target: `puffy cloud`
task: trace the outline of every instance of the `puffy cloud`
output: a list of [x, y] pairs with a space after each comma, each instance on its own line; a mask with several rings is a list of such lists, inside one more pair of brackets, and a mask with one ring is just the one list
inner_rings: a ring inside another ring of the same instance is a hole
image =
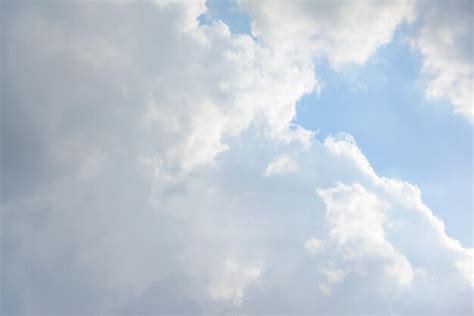
[[474, 119], [473, 102], [473, 84], [474, 66], [473, 59], [474, 54], [472, 46], [473, 36], [472, 22], [474, 14], [474, 7], [471, 1], [458, 1], [454, 4], [441, 1], [419, 1], [417, 9], [422, 24], [417, 35], [413, 40], [413, 44], [420, 51], [422, 58], [423, 72], [427, 79], [426, 96], [430, 99], [444, 98], [450, 101], [454, 108], [454, 112], [465, 117], [472, 123]]
[[199, 23], [197, 17], [206, 12], [207, 8], [204, 0], [192, 0], [184, 2], [183, 1], [165, 0], [154, 0], [155, 4], [163, 10], [167, 11], [171, 11], [176, 15], [175, 22], [179, 29], [183, 31], [189, 31], [194, 29], [198, 27]]
[[277, 1], [271, 2], [239, 0], [239, 4], [249, 12], [252, 19], [252, 33], [275, 47], [298, 54], [310, 53], [318, 57], [325, 56], [335, 68], [351, 63], [363, 63], [376, 52], [377, 47], [390, 42], [393, 34], [399, 24], [413, 19], [413, 1], [383, 1], [379, 2], [369, 1]]
[[[194, 24], [196, 16], [204, 11], [202, 5], [192, 6], [169, 2], [124, 4], [7, 4], [2, 42], [6, 43], [4, 50], [4, 105], [2, 109], [2, 311], [11, 314], [137, 314], [310, 313], [469, 312], [472, 307], [472, 251], [447, 236], [441, 222], [422, 201], [419, 189], [410, 183], [378, 176], [351, 136], [343, 134], [318, 142], [311, 132], [291, 124], [295, 114], [295, 102], [317, 84], [310, 59], [273, 49], [245, 35], [232, 35], [220, 21], [208, 26]], [[288, 168], [289, 156], [297, 169], [267, 178], [262, 172], [271, 160], [280, 172]]]
[[215, 275], [215, 278], [211, 284], [210, 293], [214, 299], [219, 299], [230, 300], [236, 304], [241, 304], [244, 296], [244, 292], [251, 282], [253, 282], [258, 278], [261, 273], [261, 268], [258, 264], [254, 265], [244, 266], [232, 260], [228, 259], [224, 263], [222, 272]]
[[252, 34], [280, 50], [299, 55], [311, 54], [316, 57], [325, 57], [336, 70], [351, 63], [361, 64], [367, 61], [375, 52], [377, 48], [390, 42], [396, 29], [405, 22], [413, 25], [416, 20], [421, 26], [418, 34], [411, 40], [422, 55], [422, 72], [426, 79], [426, 96], [430, 99], [444, 98], [451, 102], [455, 112], [473, 122], [472, 83], [473, 74], [472, 27], [473, 7], [472, 2], [461, 0], [453, 4], [442, 1], [313, 1], [281, 1], [270, 2], [241, 0], [240, 4], [252, 16]]
[[[20, 117], [24, 111], [35, 118], [37, 124], [26, 128], [38, 130], [38, 137], [43, 137], [45, 155], [51, 155], [53, 160], [63, 159], [66, 164], [75, 158], [81, 162], [94, 144], [87, 143], [91, 137], [103, 143], [126, 141], [140, 133], [144, 135], [135, 147], [147, 147], [146, 160], [163, 169], [181, 169], [188, 171], [195, 167], [210, 164], [218, 153], [228, 150], [223, 138], [237, 136], [250, 126], [251, 122], [258, 121], [266, 135], [284, 142], [301, 141], [306, 147], [311, 134], [297, 126], [288, 128], [295, 114], [295, 103], [304, 93], [311, 92], [317, 83], [310, 62], [302, 59], [286, 58], [259, 44], [246, 35], [234, 36], [230, 34], [227, 26], [218, 21], [213, 25], [182, 29], [182, 25], [190, 23], [190, 12], [195, 14], [194, 21], [201, 12], [191, 5], [162, 2], [156, 6], [149, 4], [114, 5], [108, 4], [82, 4], [29, 6], [8, 4], [7, 8], [13, 17], [7, 19], [6, 73], [10, 74], [13, 87], [7, 86], [7, 101], [18, 104], [6, 108], [6, 116]], [[83, 28], [51, 14], [74, 18], [88, 27]], [[119, 127], [112, 124], [121, 124], [121, 134], [112, 135], [102, 132], [103, 127], [112, 130]], [[67, 135], [57, 135], [54, 130], [59, 125], [67, 127]], [[112, 117], [127, 113], [129, 120], [118, 123]], [[82, 120], [87, 120], [88, 136], [81, 132]], [[47, 72], [50, 80], [43, 82], [39, 76]], [[30, 47], [41, 47], [30, 57]], [[70, 151], [78, 151], [74, 157], [64, 157]], [[99, 85], [104, 89], [100, 95], [95, 92]], [[9, 150], [6, 150], [6, 162], [10, 163]], [[20, 166], [13, 166], [14, 172], [21, 172]], [[138, 121], [144, 121], [143, 127], [137, 128]], [[75, 80], [81, 82], [80, 86], [74, 85]], [[46, 110], [55, 114], [45, 115]], [[79, 88], [82, 93], [73, 93]], [[13, 121], [4, 124], [16, 125]], [[68, 96], [68, 103], [62, 100]]]
[[[332, 234], [341, 244], [351, 236], [350, 241], [366, 238], [367, 242], [383, 242], [385, 232], [398, 237], [410, 235], [413, 237], [413, 232], [408, 225], [404, 226], [409, 220], [422, 225], [424, 234], [436, 240], [437, 246], [430, 250], [445, 251], [454, 257], [449, 268], [454, 270], [458, 276], [468, 284], [472, 282], [472, 269], [464, 269], [466, 261], [472, 260], [472, 249], [463, 248], [458, 241], [452, 239], [446, 234], [443, 222], [433, 214], [429, 208], [423, 203], [420, 190], [414, 185], [398, 180], [378, 176], [358, 148], [352, 137], [343, 134], [336, 138], [327, 138], [324, 144], [332, 153], [342, 157], [350, 158], [366, 178], [375, 186], [375, 190], [379, 196], [383, 197], [383, 204], [377, 196], [368, 193], [355, 179], [353, 186], [349, 187], [342, 184], [328, 190], [318, 191], [328, 207], [328, 215], [333, 224]], [[404, 216], [393, 212], [408, 209], [415, 211], [417, 215], [409, 214], [407, 216], [413, 215], [422, 221], [418, 221], [413, 218], [403, 220], [403, 225], [398, 227], [399, 221], [390, 221], [384, 225], [386, 213], [392, 216]], [[341, 217], [331, 215], [331, 207], [337, 207], [333, 197], [342, 192], [340, 199], [345, 197], [349, 200], [340, 204], [348, 214]], [[357, 228], [371, 226], [370, 232], [365, 233]], [[352, 221], [349, 215], [355, 208], [357, 216]], [[365, 221], [371, 221], [371, 225], [365, 225]], [[376, 229], [385, 226], [389, 229]], [[371, 214], [365, 217], [364, 212]], [[385, 247], [375, 247], [382, 250]], [[397, 248], [404, 247], [397, 244]], [[376, 252], [372, 248], [372, 253]], [[385, 212], [381, 211], [385, 208]]]
[[330, 226], [330, 235], [343, 250], [343, 256], [344, 260], [359, 260], [361, 257], [364, 260], [371, 257], [377, 257], [388, 262], [387, 266], [384, 267], [384, 273], [392, 277], [401, 284], [405, 285], [410, 283], [413, 278], [413, 270], [410, 264], [405, 257], [398, 252], [385, 238], [385, 221], [383, 209], [386, 206], [380, 202], [375, 194], [367, 192], [362, 186], [357, 183], [351, 186], [347, 186], [340, 184], [333, 188], [325, 190], [319, 190], [318, 193], [325, 202], [327, 209], [326, 216]]
[[297, 168], [296, 164], [294, 163], [288, 155], [283, 155], [279, 157], [278, 157], [273, 161], [269, 163], [265, 169], [265, 176], [270, 176], [274, 174], [282, 174], [287, 173], [293, 171]]
[[[283, 144], [298, 143], [307, 146], [312, 133], [290, 124], [295, 114], [295, 103], [305, 93], [312, 91], [316, 84], [310, 61], [283, 57], [245, 35], [233, 36], [223, 23], [216, 21], [212, 26], [197, 26], [196, 19], [203, 11], [203, 4], [190, 5], [172, 2], [127, 4], [95, 3], [41, 4], [11, 3], [5, 4], [5, 30], [2, 34], [2, 42], [6, 43], [4, 75], [9, 78], [4, 90], [2, 112], [2, 217], [9, 226], [4, 230], [2, 248], [9, 255], [3, 267], [6, 310], [13, 313], [56, 313], [127, 309], [135, 299], [147, 295], [178, 275], [182, 280], [185, 263], [182, 258], [194, 245], [182, 248], [183, 239], [172, 231], [193, 232], [192, 225], [185, 224], [179, 229], [181, 211], [190, 205], [166, 208], [163, 201], [168, 196], [179, 195], [194, 170], [210, 166], [218, 154], [228, 150], [227, 142], [252, 127], [267, 138]], [[241, 293], [247, 284], [213, 281], [211, 266], [203, 257], [201, 268], [194, 267], [191, 279], [200, 274], [208, 276], [196, 297], [210, 298], [208, 288], [227, 288]], [[66, 275], [77, 281], [69, 287]], [[51, 296], [39, 297], [42, 288]], [[208, 257], [214, 263], [219, 268], [216, 257]], [[202, 247], [203, 238], [198, 238], [198, 247]], [[58, 265], [63, 267], [60, 273], [56, 273]], [[173, 248], [181, 249], [176, 256]]]

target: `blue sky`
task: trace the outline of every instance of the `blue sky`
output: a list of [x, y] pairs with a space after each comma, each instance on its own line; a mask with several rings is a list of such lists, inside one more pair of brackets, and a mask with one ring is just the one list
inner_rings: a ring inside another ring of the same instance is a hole
[[418, 56], [411, 51], [400, 35], [396, 34], [394, 40], [389, 44], [379, 49], [376, 56], [365, 65], [339, 74], [324, 65], [318, 68], [318, 74], [325, 84], [320, 94], [313, 94], [300, 100], [297, 121], [306, 127], [319, 131], [322, 138], [340, 131], [348, 132], [354, 136], [358, 144], [376, 170], [383, 175], [406, 180], [416, 184], [421, 188], [425, 200], [435, 213], [444, 219], [448, 232], [467, 245], [472, 245], [472, 221], [466, 220], [472, 217], [472, 174], [473, 170], [472, 141], [472, 127], [465, 119], [454, 114], [448, 102], [444, 101], [426, 101], [422, 84], [419, 77], [420, 62]]
[[345, 1], [158, 0], [147, 2], [1, 2], [2, 50], [0, 137], [1, 217], [0, 314], [13, 315], [358, 315], [377, 314], [472, 315], [474, 282], [472, 236], [473, 125], [472, 82], [474, 71], [473, 33], [474, 5], [471, 1]]
[[[240, 8], [236, 5], [235, 1], [229, 0], [217, 1], [219, 0], [213, 0], [205, 2], [208, 8], [208, 12], [202, 16], [209, 16], [209, 22], [214, 18], [222, 21], [226, 23], [231, 31], [236, 34], [251, 34], [251, 21], [247, 14]], [[203, 23], [206, 23], [206, 19], [204, 19]]]

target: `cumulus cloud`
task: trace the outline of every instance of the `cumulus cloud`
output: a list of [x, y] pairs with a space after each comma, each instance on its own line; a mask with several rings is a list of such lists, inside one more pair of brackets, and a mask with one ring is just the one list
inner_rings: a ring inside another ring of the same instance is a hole
[[413, 40], [413, 44], [419, 51], [422, 57], [423, 73], [426, 78], [426, 96], [430, 99], [444, 98], [450, 101], [454, 108], [454, 112], [463, 116], [472, 123], [474, 119], [473, 100], [473, 77], [474, 73], [473, 30], [472, 23], [474, 15], [474, 7], [471, 1], [457, 1], [455, 5], [442, 1], [419, 1], [417, 8], [422, 24], [418, 33]]
[[268, 2], [243, 0], [238, 2], [249, 12], [252, 19], [252, 33], [275, 47], [297, 54], [311, 54], [318, 57], [326, 57], [334, 68], [353, 63], [361, 64], [374, 54], [378, 47], [389, 42], [398, 25], [405, 21], [411, 21], [414, 16], [412, 1], [280, 1]]
[[244, 297], [244, 291], [250, 284], [258, 278], [261, 273], [261, 268], [258, 263], [254, 265], [243, 265], [228, 259], [224, 263], [222, 272], [215, 275], [215, 278], [211, 284], [210, 293], [214, 299], [219, 299], [230, 300], [235, 304], [241, 304]]
[[[233, 36], [226, 25], [218, 21], [209, 26], [198, 26], [196, 20], [205, 8], [202, 4], [190, 5], [172, 2], [126, 4], [98, 3], [39, 4], [11, 3], [5, 4], [5, 30], [2, 34], [2, 42], [6, 42], [4, 76], [9, 78], [4, 90], [2, 112], [2, 218], [10, 225], [5, 229], [3, 249], [12, 249], [4, 265], [6, 310], [13, 313], [37, 313], [88, 312], [105, 309], [115, 310], [146, 294], [148, 288], [155, 289], [178, 271], [170, 268], [184, 265], [171, 249], [185, 241], [171, 238], [172, 232], [186, 230], [175, 226], [180, 217], [162, 215], [180, 212], [160, 205], [165, 196], [180, 195], [190, 171], [212, 165], [216, 155], [229, 149], [226, 143], [253, 125], [264, 137], [285, 144], [299, 143], [306, 147], [312, 133], [290, 124], [295, 114], [295, 103], [305, 92], [311, 92], [316, 84], [314, 73], [307, 61], [284, 58], [245, 35]], [[46, 291], [52, 296], [40, 298], [39, 291], [46, 285], [37, 277], [49, 281]], [[66, 274], [81, 281], [68, 288]], [[55, 267], [65, 259], [63, 272], [55, 274]], [[196, 268], [192, 272], [212, 276]], [[39, 215], [41, 224], [34, 220]]]
[[362, 64], [375, 54], [377, 48], [390, 42], [394, 33], [401, 24], [421, 24], [418, 34], [412, 38], [413, 46], [420, 52], [422, 60], [422, 73], [426, 80], [426, 95], [428, 99], [444, 98], [451, 102], [455, 112], [473, 121], [472, 85], [473, 71], [472, 30], [473, 8], [472, 2], [462, 0], [453, 5], [444, 1], [320, 1], [280, 1], [270, 2], [241, 0], [240, 5], [252, 16], [252, 33], [272, 46], [292, 54], [302, 55], [309, 54], [318, 58], [326, 58], [335, 70], [350, 64]]
[[296, 165], [288, 155], [283, 155], [281, 156], [276, 158], [276, 159], [269, 163], [265, 169], [265, 176], [270, 176], [274, 174], [282, 174], [287, 173], [293, 171], [298, 167]]
[[[2, 312], [13, 314], [199, 314], [351, 313], [468, 312], [472, 309], [472, 252], [445, 234], [443, 224], [422, 201], [420, 189], [410, 183], [378, 176], [351, 136], [343, 134], [318, 141], [312, 132], [293, 124], [296, 101], [317, 86], [311, 56], [300, 56], [261, 42], [249, 36], [231, 34], [224, 23], [217, 21], [208, 26], [196, 24], [196, 18], [206, 10], [201, 2], [191, 6], [168, 1], [155, 3], [94, 3], [42, 4], [8, 3], [3, 11], [4, 75], [2, 118]], [[391, 34], [385, 29], [351, 61], [360, 63]], [[332, 61], [337, 64], [349, 61], [342, 52]], [[337, 7], [337, 15], [349, 13]], [[401, 20], [402, 13], [392, 19]]]
[[401, 284], [409, 284], [413, 278], [413, 270], [410, 264], [405, 257], [398, 252], [385, 238], [385, 221], [383, 209], [386, 206], [380, 202], [375, 194], [367, 192], [362, 186], [357, 183], [351, 186], [347, 186], [340, 184], [333, 188], [325, 190], [319, 190], [318, 193], [325, 203], [327, 210], [326, 216], [330, 226], [330, 235], [342, 249], [344, 260], [358, 260], [362, 257], [364, 261], [369, 257], [378, 257], [383, 260], [387, 260], [387, 264], [383, 269], [385, 274], [392, 277]]

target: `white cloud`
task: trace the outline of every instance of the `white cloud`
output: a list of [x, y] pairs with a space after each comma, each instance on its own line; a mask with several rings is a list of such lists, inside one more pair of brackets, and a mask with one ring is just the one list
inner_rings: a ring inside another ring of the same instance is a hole
[[324, 243], [320, 240], [313, 238], [312, 239], [308, 239], [305, 243], [304, 246], [306, 250], [311, 256], [315, 256], [316, 255], [320, 252], [324, 250]]
[[[172, 2], [156, 4], [75, 3], [33, 6], [12, 4], [8, 6], [7, 29], [2, 40], [7, 42], [5, 74], [10, 80], [5, 89], [5, 115], [12, 119], [2, 123], [2, 169], [6, 185], [2, 189], [2, 217], [12, 225], [5, 234], [6, 243], [12, 243], [18, 249], [6, 266], [10, 288], [8, 293], [22, 313], [45, 312], [61, 312], [81, 307], [102, 310], [112, 310], [128, 304], [176, 273], [182, 278], [185, 264], [180, 257], [194, 246], [182, 248], [178, 231], [188, 234], [195, 230], [186, 224], [179, 229], [179, 217], [190, 205], [166, 209], [165, 197], [178, 195], [196, 170], [207, 167], [214, 162], [216, 155], [229, 149], [227, 143], [250, 128], [258, 130], [266, 138], [282, 144], [298, 143], [307, 146], [313, 133], [290, 124], [295, 114], [295, 103], [304, 93], [311, 92], [316, 83], [310, 61], [282, 56], [245, 35], [232, 36], [224, 23], [217, 22], [210, 26], [197, 26], [196, 17], [204, 11], [202, 5], [192, 6]], [[69, 250], [73, 253], [65, 272], [82, 280], [75, 289], [59, 292], [65, 279], [61, 273], [57, 278], [52, 269]], [[35, 262], [41, 277], [57, 280], [49, 283], [51, 292], [62, 298], [41, 300], [37, 293], [43, 287], [34, 274], [23, 276], [30, 262]], [[191, 275], [202, 274], [211, 278], [213, 271], [206, 271], [207, 262], [202, 268], [195, 267]], [[39, 212], [46, 223], [36, 230], [35, 212]], [[246, 286], [237, 284], [234, 288], [240, 298]], [[200, 284], [198, 298], [210, 299]], [[79, 292], [84, 293], [82, 301], [70, 301]], [[225, 255], [220, 245], [217, 256]], [[177, 256], [170, 247], [178, 247]], [[200, 248], [204, 239], [197, 238]]]
[[454, 5], [445, 1], [335, 1], [331, 2], [321, 1], [295, 1], [273, 2], [240, 0], [240, 5], [252, 16], [252, 33], [273, 47], [291, 54], [300, 55], [308, 55], [326, 58], [335, 69], [350, 64], [362, 64], [375, 54], [377, 48], [390, 42], [396, 29], [405, 22], [414, 26], [417, 20], [421, 25], [419, 32], [413, 39], [413, 45], [421, 52], [422, 62], [422, 72], [426, 80], [426, 95], [428, 99], [444, 98], [451, 102], [455, 112], [473, 122], [473, 75], [472, 26], [473, 6], [470, 1], [460, 0]]
[[[391, 221], [387, 224], [383, 224], [387, 219], [385, 218], [387, 211], [383, 212], [383, 208], [388, 208], [390, 216], [401, 216], [406, 214], [396, 214], [402, 209], [411, 209], [417, 213], [412, 216], [419, 217], [424, 223], [422, 227], [425, 234], [436, 240], [438, 251], [445, 251], [456, 257], [449, 268], [454, 269], [458, 275], [468, 283], [472, 283], [472, 268], [467, 270], [462, 268], [467, 261], [472, 260], [472, 249], [463, 248], [458, 241], [452, 239], [446, 234], [443, 222], [433, 214], [431, 210], [422, 202], [420, 190], [412, 184], [398, 180], [378, 176], [371, 167], [367, 160], [359, 150], [352, 137], [343, 134], [337, 138], [329, 138], [325, 140], [324, 144], [330, 151], [338, 156], [350, 159], [365, 177], [383, 199], [383, 205], [376, 196], [367, 192], [365, 188], [356, 182], [351, 187], [341, 184], [332, 189], [319, 191], [327, 206], [329, 219], [333, 226], [332, 235], [342, 244], [347, 240], [364, 240], [363, 244], [378, 243], [383, 245], [386, 232], [392, 235], [400, 236], [413, 234], [413, 231], [406, 232], [398, 231], [397, 221]], [[395, 250], [391, 245], [374, 247], [385, 252], [384, 248], [390, 252]], [[335, 196], [347, 200], [336, 204], [333, 198]], [[407, 262], [399, 256], [400, 263], [408, 269]], [[331, 208], [337, 209], [338, 204], [341, 208], [335, 214], [331, 214]], [[358, 229], [365, 226], [370, 227], [370, 231]], [[359, 192], [354, 197], [347, 192]], [[354, 217], [348, 216], [346, 212], [356, 215]], [[411, 219], [401, 221], [417, 221], [412, 217]], [[377, 252], [372, 248], [371, 253]], [[394, 271], [401, 271], [394, 267]]]
[[[420, 189], [410, 183], [378, 176], [351, 136], [343, 134], [318, 142], [311, 132], [292, 124], [297, 99], [317, 86], [310, 57], [284, 52], [248, 37], [232, 35], [220, 21], [210, 26], [198, 26], [195, 19], [204, 9], [175, 3], [149, 4], [59, 4], [51, 5], [9, 5], [2, 39], [5, 43], [5, 82], [2, 127], [2, 309], [8, 313], [41, 314], [205, 314], [346, 313], [469, 312], [472, 308], [472, 252], [445, 234], [442, 223], [422, 201]], [[362, 62], [393, 33], [392, 26], [408, 9], [403, 5], [389, 22], [352, 58], [328, 44], [326, 51], [336, 50], [332, 63]], [[266, 177], [262, 175], [270, 160], [280, 176]], [[342, 42], [350, 49], [355, 41], [343, 38]], [[364, 8], [352, 3], [359, 17]], [[345, 7], [334, 16], [349, 13]], [[365, 19], [358, 30], [366, 32]], [[380, 4], [383, 15], [388, 15], [386, 7]], [[355, 304], [345, 304], [350, 297]]]
[[265, 176], [270, 176], [274, 174], [283, 174], [294, 171], [297, 167], [294, 161], [287, 155], [283, 155], [281, 156], [276, 158], [271, 162], [269, 163], [265, 169]]
[[[266, 135], [283, 142], [300, 142], [306, 147], [312, 134], [298, 126], [290, 127], [296, 111], [295, 103], [303, 94], [311, 92], [317, 84], [310, 61], [299, 58], [288, 58], [256, 42], [247, 35], [232, 36], [226, 25], [218, 21], [211, 26], [197, 26], [197, 17], [206, 11], [202, 1], [180, 2], [158, 1], [156, 7], [149, 4], [121, 5], [70, 4], [56, 7], [65, 15], [76, 15], [92, 24], [96, 23], [99, 29], [93, 34], [57, 19], [49, 19], [46, 13], [51, 6], [42, 6], [26, 12], [20, 10], [18, 18], [30, 23], [11, 22], [11, 31], [18, 39], [7, 52], [11, 58], [11, 66], [17, 66], [26, 58], [27, 52], [16, 54], [27, 45], [43, 46], [35, 57], [39, 64], [38, 68], [45, 67], [59, 56], [75, 70], [64, 74], [82, 80], [98, 77], [110, 72], [115, 74], [108, 87], [110, 97], [120, 96], [125, 103], [134, 105], [120, 109], [112, 103], [117, 100], [96, 100], [92, 85], [84, 85], [84, 96], [72, 100], [68, 104], [49, 102], [48, 108], [56, 110], [57, 116], [49, 117], [41, 116], [44, 130], [51, 129], [62, 119], [73, 120], [73, 117], [62, 118], [59, 113], [69, 114], [81, 102], [92, 108], [91, 102], [107, 102], [93, 121], [108, 120], [106, 111], [127, 111], [134, 120], [142, 120], [147, 138], [143, 145], [159, 153], [151, 161], [165, 169], [182, 169], [187, 172], [196, 167], [212, 164], [215, 156], [228, 149], [223, 139], [237, 136], [254, 123], [261, 124]], [[122, 21], [116, 31], [108, 24], [100, 21], [100, 11], [109, 10], [108, 19]], [[58, 90], [71, 89], [59, 73], [52, 74], [57, 83]], [[32, 94], [52, 89], [54, 84], [41, 83]], [[26, 75], [20, 70], [14, 76], [26, 82]], [[152, 21], [149, 25], [140, 24], [140, 18]], [[139, 17], [144, 9], [148, 11], [145, 17]], [[29, 26], [37, 28], [31, 34]], [[77, 12], [72, 13], [74, 6]]]
[[385, 1], [381, 2], [363, 1], [276, 1], [272, 2], [239, 0], [239, 4], [248, 11], [252, 19], [252, 33], [278, 49], [297, 54], [312, 54], [318, 57], [323, 56], [327, 58], [333, 67], [338, 68], [344, 65], [352, 63], [362, 64], [374, 54], [378, 47], [389, 42], [395, 30], [401, 22], [413, 20], [413, 1]]
[[412, 267], [405, 257], [398, 252], [391, 243], [386, 240], [385, 235], [385, 228], [386, 222], [385, 215], [383, 210], [386, 206], [379, 200], [375, 194], [367, 192], [364, 187], [358, 184], [351, 186], [340, 185], [327, 190], [319, 190], [318, 193], [325, 202], [327, 209], [326, 217], [330, 226], [330, 234], [340, 248], [343, 252], [343, 260], [347, 262], [362, 260], [366, 260], [372, 257], [377, 257], [387, 263], [382, 263], [384, 273], [391, 277], [402, 285], [410, 284], [413, 278], [413, 271]]
[[192, 30], [197, 28], [199, 24], [197, 18], [199, 15], [204, 14], [207, 10], [205, 0], [190, 0], [186, 1], [166, 0], [154, 0], [155, 4], [161, 9], [170, 11], [176, 14], [175, 22], [179, 29], [185, 32]]
[[227, 259], [224, 264], [222, 272], [217, 274], [211, 285], [210, 291], [211, 295], [214, 299], [220, 299], [229, 300], [235, 304], [241, 304], [244, 296], [244, 292], [247, 287], [258, 278], [262, 271], [260, 263], [252, 265], [243, 265], [230, 259]]
[[472, 123], [474, 119], [473, 100], [473, 84], [474, 66], [473, 59], [474, 53], [472, 48], [473, 36], [472, 22], [474, 13], [474, 7], [471, 1], [460, 1], [454, 4], [443, 1], [419, 1], [417, 9], [421, 22], [419, 33], [414, 39], [413, 43], [422, 55], [423, 73], [426, 78], [426, 96], [430, 99], [445, 98], [451, 102], [455, 113], [462, 115]]

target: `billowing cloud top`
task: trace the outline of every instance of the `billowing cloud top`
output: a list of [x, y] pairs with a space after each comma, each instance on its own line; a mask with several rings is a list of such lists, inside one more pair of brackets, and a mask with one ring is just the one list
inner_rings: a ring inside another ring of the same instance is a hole
[[[252, 20], [252, 34], [232, 34], [226, 24], [217, 19], [206, 25], [198, 21], [207, 10], [204, 2], [159, 1], [147, 3], [76, 2], [2, 3], [2, 173], [2, 313], [11, 314], [342, 314], [470, 313], [472, 309], [473, 251], [446, 235], [443, 222], [427, 207], [416, 184], [377, 175], [351, 135], [339, 134], [319, 141], [312, 131], [295, 124], [296, 104], [303, 95], [322, 89], [315, 74], [317, 59], [327, 59], [334, 69], [366, 62], [380, 46], [388, 43], [399, 25], [424, 20], [411, 40], [421, 56], [427, 81], [427, 96], [451, 99], [455, 111], [472, 120], [472, 47], [461, 41], [472, 36], [472, 3], [449, 6], [409, 2], [238, 2]], [[455, 28], [448, 28], [453, 18], [458, 22]]]

